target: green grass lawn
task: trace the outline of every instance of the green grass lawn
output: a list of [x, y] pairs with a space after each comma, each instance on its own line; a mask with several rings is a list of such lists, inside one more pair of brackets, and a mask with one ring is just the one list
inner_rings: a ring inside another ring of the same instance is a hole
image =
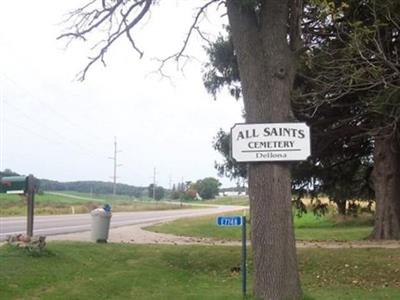
[[[371, 216], [361, 216], [357, 218], [348, 217], [346, 220], [340, 220], [332, 216], [328, 216], [318, 217], [308, 212], [301, 217], [295, 216], [294, 220], [296, 239], [301, 240], [336, 240], [345, 241], [366, 239], [371, 232], [373, 220]], [[171, 222], [152, 226], [145, 228], [148, 230], [163, 233], [167, 233], [184, 236], [206, 237], [211, 238], [237, 240], [241, 239], [241, 232], [240, 228], [234, 227], [218, 227], [215, 220], [216, 216], [206, 216], [197, 218], [181, 219]]]
[[[231, 271], [232, 267], [238, 267], [240, 259], [240, 247], [204, 246], [175, 246], [50, 242], [48, 246], [48, 253], [40, 257], [28, 256], [25, 251], [7, 245], [0, 248], [0, 299], [115, 299], [177, 299], [241, 299], [241, 283], [239, 274]], [[393, 249], [303, 249], [298, 251], [299, 263], [302, 285], [307, 299], [341, 299], [345, 300], [356, 299], [370, 300], [383, 299], [400, 299], [400, 251]], [[251, 259], [248, 265], [251, 273], [252, 264]]]
[[[80, 204], [86, 202], [97, 202], [99, 203], [103, 201], [101, 201], [77, 199], [61, 195], [54, 195], [50, 193], [45, 193], [41, 194], [36, 194], [35, 197], [35, 202], [39, 204], [53, 203], [64, 204], [69, 204], [71, 205], [76, 204]], [[0, 194], [1, 205], [12, 204], [17, 204], [23, 201], [20, 195], [12, 194]]]
[[235, 196], [224, 196], [226, 197], [221, 197], [214, 199], [202, 201], [198, 202], [201, 203], [210, 204], [227, 205], [231, 205], [248, 206], [249, 204], [249, 198], [246, 196], [241, 197]]

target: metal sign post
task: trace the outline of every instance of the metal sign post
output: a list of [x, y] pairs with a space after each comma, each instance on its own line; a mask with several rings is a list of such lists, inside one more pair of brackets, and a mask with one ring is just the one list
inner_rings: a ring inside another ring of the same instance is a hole
[[242, 284], [242, 289], [243, 297], [247, 296], [246, 295], [247, 289], [247, 263], [246, 228], [246, 216], [218, 216], [216, 220], [217, 225], [223, 227], [233, 227], [231, 226], [237, 227], [241, 226], [242, 230], [242, 241], [241, 262]]
[[246, 264], [247, 258], [246, 238], [246, 216], [243, 216], [242, 219], [242, 257], [241, 255], [242, 261], [241, 267], [242, 273], [242, 292], [244, 297], [246, 296], [247, 286], [247, 262]]

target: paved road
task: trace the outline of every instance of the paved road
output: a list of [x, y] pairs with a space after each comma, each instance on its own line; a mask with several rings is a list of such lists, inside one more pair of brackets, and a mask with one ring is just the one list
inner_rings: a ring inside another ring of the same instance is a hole
[[[193, 209], [166, 210], [160, 211], [130, 212], [125, 212], [113, 213], [111, 221], [111, 227], [117, 227], [129, 225], [152, 223], [156, 221], [163, 221], [186, 217], [193, 217], [205, 215], [221, 213], [243, 209], [243, 207], [237, 206], [218, 206], [214, 207]], [[36, 216], [34, 220], [34, 235], [53, 235], [85, 231], [90, 230], [91, 222], [91, 218], [89, 214], [78, 214], [74, 215], [64, 215], [42, 216]], [[0, 219], [0, 241], [6, 239], [8, 235], [22, 233], [26, 233], [26, 217], [6, 217]]]

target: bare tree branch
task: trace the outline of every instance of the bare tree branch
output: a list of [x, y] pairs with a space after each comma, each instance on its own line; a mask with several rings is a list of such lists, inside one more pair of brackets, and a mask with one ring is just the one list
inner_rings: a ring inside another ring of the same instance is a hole
[[[60, 35], [57, 39], [67, 39], [67, 46], [72, 40], [79, 39], [86, 41], [94, 34], [99, 32], [107, 36], [99, 40], [90, 48], [97, 53], [89, 58], [89, 61], [83, 70], [77, 76], [78, 80], [83, 81], [89, 70], [95, 63], [99, 61], [105, 66], [105, 55], [112, 46], [121, 36], [125, 35], [133, 49], [142, 58], [144, 53], [137, 45], [132, 30], [150, 11], [151, 6], [156, 3], [154, 0], [91, 0], [86, 4], [70, 13], [65, 21], [65, 24], [71, 24], [66, 28], [66, 32]], [[166, 74], [162, 71], [166, 63], [173, 59], [177, 62], [182, 58], [186, 60], [190, 58], [185, 52], [194, 33], [196, 33], [204, 40], [209, 42], [205, 35], [199, 28], [199, 24], [208, 7], [215, 3], [221, 4], [222, 0], [209, 0], [205, 4], [198, 8], [193, 21], [186, 35], [181, 48], [175, 53], [163, 59], [159, 59], [160, 65], [158, 71], [161, 75], [166, 77]]]
[[[120, 38], [123, 34], [127, 35], [128, 39], [134, 50], [138, 52], [141, 58], [144, 53], [138, 49], [130, 32], [132, 28], [138, 24], [149, 11], [152, 4], [152, 0], [136, 0], [128, 6], [128, 2], [123, 0], [111, 1], [111, 6], [107, 0], [101, 0], [101, 9], [91, 7], [98, 1], [94, 0], [82, 7], [70, 13], [69, 20], [76, 19], [73, 25], [74, 31], [61, 34], [57, 39], [69, 38], [70, 40], [75, 39], [80, 39], [87, 40], [87, 36], [95, 30], [100, 30], [104, 27], [108, 37], [96, 43], [92, 48], [94, 50], [100, 48], [95, 56], [89, 57], [89, 62], [83, 70], [78, 75], [78, 80], [83, 81], [88, 71], [94, 63], [100, 60], [105, 67], [105, 62], [104, 57], [106, 53], [116, 40]], [[115, 12], [120, 11], [120, 20]]]
[[160, 67], [159, 65], [158, 71], [161, 76], [166, 76], [163, 70], [167, 62], [173, 59], [178, 62], [182, 58], [189, 59], [194, 58], [188, 55], [184, 55], [184, 53], [187, 48], [192, 37], [194, 32], [197, 32], [201, 38], [209, 43], [209, 40], [205, 38], [203, 33], [199, 30], [198, 25], [200, 21], [200, 17], [204, 14], [208, 7], [217, 2], [220, 2], [220, 0], [210, 0], [202, 6], [198, 8], [197, 12], [191, 25], [184, 41], [181, 48], [177, 52], [162, 59], [157, 59], [160, 63]]

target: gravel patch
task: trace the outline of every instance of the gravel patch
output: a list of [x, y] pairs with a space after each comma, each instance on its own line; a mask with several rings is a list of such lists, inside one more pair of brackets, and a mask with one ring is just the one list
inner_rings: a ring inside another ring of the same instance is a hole
[[[159, 224], [161, 222], [153, 222], [155, 223], [140, 224], [115, 228], [111, 228], [110, 230], [108, 242], [113, 243], [151, 244], [187, 245], [225, 245], [238, 246], [242, 244], [238, 241], [220, 240], [205, 238], [191, 237], [177, 236], [169, 234], [164, 234], [152, 232], [143, 229], [143, 227], [147, 227], [155, 224]], [[349, 242], [339, 241], [296, 241], [296, 248], [324, 248], [331, 249], [354, 248], [382, 248], [395, 249], [400, 248], [400, 241], [353, 241]], [[90, 241], [90, 231], [82, 232], [67, 234], [50, 236], [46, 237], [48, 241], [55, 240], [84, 241]]]

